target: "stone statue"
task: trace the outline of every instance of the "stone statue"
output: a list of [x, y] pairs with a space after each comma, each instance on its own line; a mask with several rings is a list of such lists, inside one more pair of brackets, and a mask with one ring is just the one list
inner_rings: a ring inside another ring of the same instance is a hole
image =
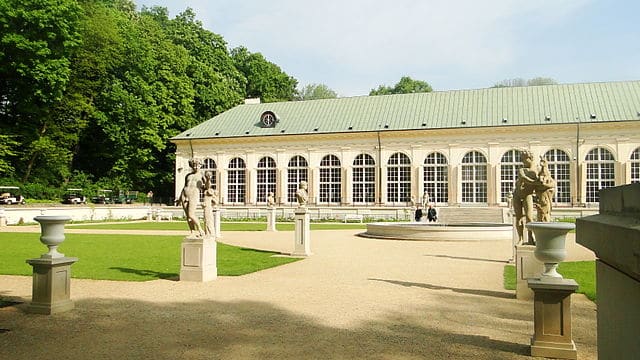
[[[537, 212], [536, 221], [550, 221], [551, 206], [556, 183], [549, 171], [547, 162], [544, 158], [540, 157], [540, 169], [537, 168], [534, 162], [532, 153], [528, 151], [522, 151], [521, 156], [523, 167], [519, 170], [512, 201], [516, 222], [516, 226], [519, 238], [519, 242], [522, 243], [525, 224], [529, 222], [533, 221], [533, 210], [535, 205]], [[528, 244], [532, 245], [535, 244], [532, 232], [528, 230]], [[538, 201], [534, 204], [534, 192]]]
[[426, 209], [428, 205], [430, 198], [430, 196], [426, 190], [423, 194], [422, 203], [422, 207]]
[[215, 208], [218, 206], [219, 202], [219, 198], [218, 191], [214, 189], [212, 191], [212, 196], [211, 201], [214, 208]]
[[300, 207], [305, 207], [307, 203], [308, 199], [308, 194], [307, 189], [308, 185], [306, 181], [300, 181], [299, 185], [299, 189], [297, 190], [296, 195], [297, 200]]
[[[533, 221], [533, 194], [535, 190], [535, 186], [538, 181], [538, 173], [534, 162], [532, 153], [528, 151], [522, 151], [521, 156], [523, 167], [518, 170], [518, 176], [513, 193], [513, 204], [516, 222], [516, 227], [520, 243], [523, 243], [523, 235], [525, 224]], [[528, 243], [533, 245], [533, 235], [531, 231], [528, 231]]]
[[214, 201], [217, 206], [217, 193], [212, 187], [212, 177], [213, 175], [211, 171], [206, 171], [204, 178], [205, 179], [204, 186], [204, 200], [203, 204], [204, 216], [204, 234], [208, 236], [215, 236], [215, 226], [213, 212]]
[[550, 222], [551, 218], [550, 216], [554, 191], [556, 186], [556, 181], [551, 176], [548, 166], [547, 160], [542, 157], [540, 159], [540, 170], [538, 174], [538, 177], [540, 181], [540, 185], [536, 187], [537, 203], [535, 204], [537, 211], [537, 221]]
[[199, 202], [200, 190], [204, 188], [203, 179], [200, 170], [200, 164], [198, 160], [190, 158], [189, 163], [191, 170], [185, 177], [184, 187], [181, 193], [179, 201], [183, 208], [192, 235], [197, 230], [197, 236], [202, 236], [203, 232], [196, 214], [197, 206]]
[[274, 193], [270, 191], [267, 197], [267, 205], [269, 208], [273, 208], [275, 206], [275, 202]]

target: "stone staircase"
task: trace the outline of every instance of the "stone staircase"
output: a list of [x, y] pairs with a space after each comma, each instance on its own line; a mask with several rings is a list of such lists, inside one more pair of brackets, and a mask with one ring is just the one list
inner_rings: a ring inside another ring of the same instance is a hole
[[506, 212], [509, 211], [505, 208], [497, 207], [442, 207], [436, 209], [438, 212], [438, 222], [446, 224], [473, 223], [503, 223], [509, 221]]

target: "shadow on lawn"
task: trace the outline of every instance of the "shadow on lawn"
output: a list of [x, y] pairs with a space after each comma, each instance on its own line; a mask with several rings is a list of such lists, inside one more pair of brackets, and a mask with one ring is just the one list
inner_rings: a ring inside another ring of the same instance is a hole
[[119, 267], [110, 267], [109, 269], [117, 270], [121, 272], [126, 273], [138, 275], [145, 277], [153, 277], [159, 279], [163, 279], [177, 281], [179, 280], [179, 274], [173, 273], [166, 273], [149, 270], [135, 269]]

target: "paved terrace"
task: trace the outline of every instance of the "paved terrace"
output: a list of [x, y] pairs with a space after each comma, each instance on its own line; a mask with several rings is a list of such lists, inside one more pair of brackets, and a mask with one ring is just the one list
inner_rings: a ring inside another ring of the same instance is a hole
[[[313, 256], [298, 262], [239, 277], [221, 277], [210, 283], [190, 283], [167, 280], [124, 282], [73, 279], [71, 293], [77, 309], [48, 317], [23, 313], [25, 304], [0, 309], [0, 328], [10, 330], [0, 333], [0, 359], [377, 359], [528, 359], [530, 337], [533, 333], [533, 303], [516, 300], [514, 292], [502, 289], [502, 268], [511, 255], [510, 243], [505, 241], [471, 242], [425, 242], [378, 240], [357, 237], [358, 230], [312, 231]], [[573, 334], [580, 359], [596, 359], [596, 305], [581, 295], [573, 295]], [[224, 232], [223, 243], [290, 253], [293, 247], [294, 232]], [[31, 277], [0, 276], [0, 296], [30, 301]], [[569, 260], [592, 260], [595, 256], [588, 250], [576, 244], [571, 233], [568, 243]], [[2, 230], [40, 231], [37, 227], [11, 227]], [[82, 230], [69, 227], [66, 232], [118, 232], [99, 230]]]

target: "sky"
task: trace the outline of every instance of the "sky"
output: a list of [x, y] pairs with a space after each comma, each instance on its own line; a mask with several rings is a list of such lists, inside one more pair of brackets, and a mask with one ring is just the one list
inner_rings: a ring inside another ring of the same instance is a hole
[[487, 88], [505, 79], [520, 78], [548, 77], [562, 83], [640, 80], [640, 0], [331, 0], [134, 0], [139, 9], [143, 6], [159, 6], [167, 8], [171, 18], [188, 8], [193, 9], [205, 28], [223, 37], [230, 48], [244, 46], [251, 52], [261, 52], [266, 59], [278, 65], [284, 72], [298, 80], [299, 88], [308, 84], [325, 84], [341, 97], [366, 95], [380, 85], [393, 86], [404, 76], [428, 82], [435, 91]]

